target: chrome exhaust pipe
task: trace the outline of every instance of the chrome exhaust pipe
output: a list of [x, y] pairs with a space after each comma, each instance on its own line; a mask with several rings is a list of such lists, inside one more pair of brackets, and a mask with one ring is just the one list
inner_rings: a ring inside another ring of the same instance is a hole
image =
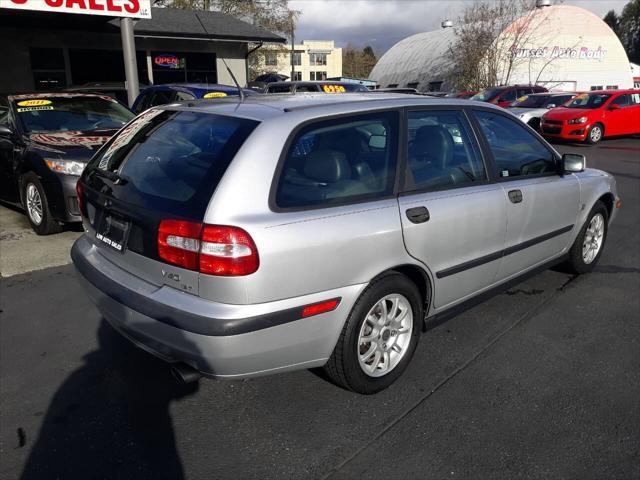
[[184, 363], [175, 363], [170, 366], [170, 371], [173, 377], [181, 384], [189, 384], [197, 381], [201, 378], [201, 373], [192, 367]]

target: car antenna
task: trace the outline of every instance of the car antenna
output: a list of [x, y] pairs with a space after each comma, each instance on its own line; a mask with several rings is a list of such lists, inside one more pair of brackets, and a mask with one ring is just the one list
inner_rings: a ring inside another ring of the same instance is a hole
[[245, 97], [243, 91], [238, 82], [224, 58], [221, 58], [222, 61], [236, 86], [238, 90], [239, 97], [241, 102], [243, 102]]

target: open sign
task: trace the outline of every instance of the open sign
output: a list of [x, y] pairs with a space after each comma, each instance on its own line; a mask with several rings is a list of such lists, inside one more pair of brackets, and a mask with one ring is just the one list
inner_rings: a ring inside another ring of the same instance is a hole
[[179, 68], [179, 60], [177, 56], [173, 54], [163, 54], [155, 56], [154, 60], [154, 64], [161, 67], [168, 68]]

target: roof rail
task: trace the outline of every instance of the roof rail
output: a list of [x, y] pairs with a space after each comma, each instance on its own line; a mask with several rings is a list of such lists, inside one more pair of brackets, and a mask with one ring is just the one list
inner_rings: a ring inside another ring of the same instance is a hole
[[[322, 103], [317, 103], [306, 105], [300, 105], [292, 107], [287, 107], [282, 110], [286, 113], [316, 108], [321, 108], [327, 106], [331, 106], [349, 104], [365, 104], [373, 102], [394, 101], [413, 98], [406, 94], [399, 94], [391, 98], [378, 98], [381, 94], [372, 94], [377, 98], [368, 98], [365, 100], [351, 100]], [[429, 97], [425, 96], [420, 98], [432, 100], [436, 97]], [[371, 94], [363, 93], [362, 95], [370, 95]]]

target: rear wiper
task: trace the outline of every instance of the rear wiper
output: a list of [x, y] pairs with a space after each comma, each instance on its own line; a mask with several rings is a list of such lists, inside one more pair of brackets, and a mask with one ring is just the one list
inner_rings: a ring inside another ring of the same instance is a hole
[[111, 180], [114, 184], [123, 185], [127, 183], [127, 180], [116, 173], [111, 171], [98, 169], [96, 169], [91, 172], [95, 175]]

